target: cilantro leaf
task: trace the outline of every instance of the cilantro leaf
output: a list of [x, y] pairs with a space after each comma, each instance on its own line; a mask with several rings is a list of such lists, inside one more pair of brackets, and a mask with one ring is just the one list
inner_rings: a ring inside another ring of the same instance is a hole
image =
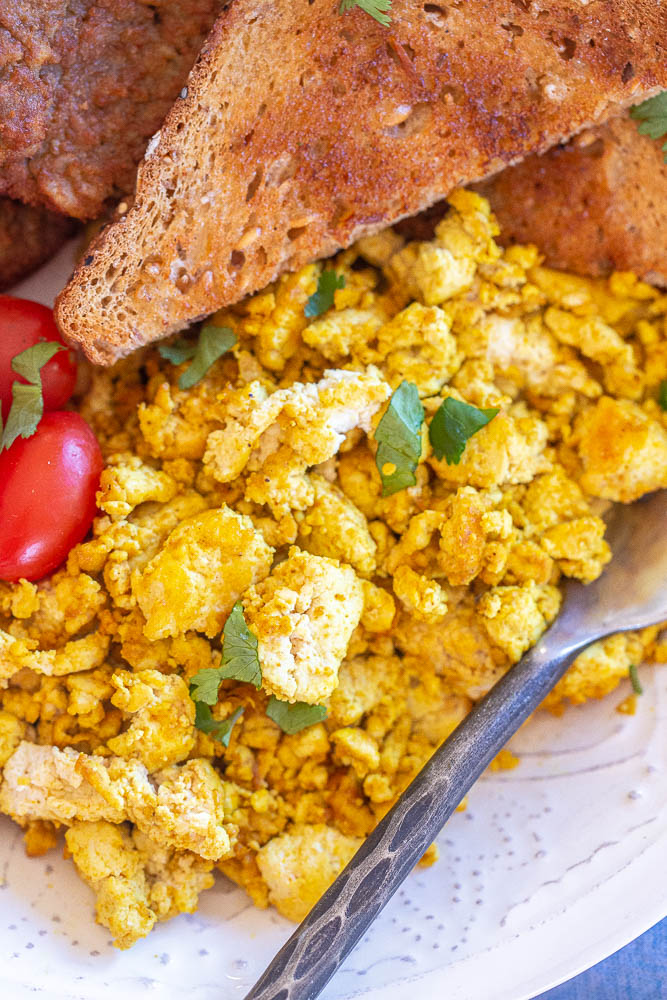
[[266, 712], [268, 717], [274, 721], [286, 734], [292, 735], [316, 723], [324, 720], [327, 716], [327, 711], [324, 705], [312, 705], [302, 702], [290, 703], [282, 701], [272, 695], [269, 700]]
[[12, 383], [12, 403], [2, 435], [1, 449], [8, 449], [18, 437], [28, 438], [34, 433], [43, 414], [43, 402], [41, 385], [24, 384], [16, 381]]
[[236, 602], [223, 629], [224, 639], [221, 666], [217, 668], [205, 668], [199, 671], [190, 680], [190, 695], [195, 703], [195, 727], [228, 747], [233, 726], [245, 709], [241, 706], [225, 720], [219, 721], [213, 717], [210, 706], [217, 704], [219, 684], [225, 679], [235, 679], [252, 683], [259, 689], [262, 677], [257, 652], [257, 639], [247, 627], [244, 617], [241, 602]]
[[184, 390], [192, 387], [200, 381], [212, 365], [236, 343], [236, 336], [230, 328], [207, 324], [201, 328], [197, 342], [181, 338], [169, 344], [159, 344], [158, 351], [161, 356], [175, 365], [190, 360], [191, 364], [180, 376], [178, 382], [179, 388]]
[[309, 318], [318, 317], [334, 306], [334, 291], [345, 288], [346, 280], [344, 275], [337, 275], [334, 270], [329, 269], [321, 272], [319, 276], [316, 292], [309, 297], [304, 308], [304, 315]]
[[190, 695], [193, 700], [198, 703], [204, 703], [208, 705], [215, 705], [218, 699], [218, 689], [222, 679], [220, 666], [217, 668], [204, 668], [192, 676], [190, 683]]
[[170, 361], [172, 364], [177, 365], [193, 358], [197, 349], [197, 343], [183, 338], [179, 338], [171, 343], [163, 343], [158, 345], [158, 353], [166, 360]]
[[639, 680], [637, 667], [635, 664], [631, 664], [629, 668], [629, 675], [633, 690], [636, 695], [643, 695], [643, 688]]
[[21, 376], [34, 385], [41, 385], [41, 368], [57, 353], [65, 349], [64, 345], [51, 341], [43, 341], [35, 344], [16, 355], [12, 360], [11, 366], [15, 373]]
[[[667, 137], [667, 90], [657, 95], [632, 108], [630, 112], [631, 116], [640, 123], [637, 128], [639, 132], [655, 140]], [[665, 162], [667, 162], [667, 140], [662, 146]]]
[[227, 718], [220, 721], [215, 719], [212, 714], [210, 707], [203, 702], [196, 702], [195, 727], [201, 731], [222, 743], [225, 747], [229, 746], [230, 739], [233, 727], [236, 722], [244, 712], [244, 708], [241, 706]]
[[392, 0], [341, 0], [339, 11], [340, 14], [344, 13], [356, 6], [363, 10], [375, 19], [382, 25], [386, 27], [390, 25], [391, 21], [391, 6]]
[[261, 686], [262, 674], [257, 651], [257, 638], [248, 628], [245, 621], [241, 602], [236, 602], [225, 624], [223, 631], [224, 640], [220, 667], [203, 668], [191, 677], [190, 684], [190, 696], [197, 705], [197, 710], [204, 718], [205, 710], [199, 706], [209, 706], [217, 704], [219, 684], [227, 678], [254, 684], [257, 689]]
[[202, 379], [211, 366], [236, 343], [236, 336], [230, 328], [211, 325], [206, 325], [201, 329], [195, 353], [190, 365], [180, 377], [178, 385], [182, 389], [190, 388]]
[[262, 673], [258, 655], [258, 644], [256, 636], [249, 630], [245, 621], [242, 604], [239, 600], [234, 606], [225, 624], [223, 631], [224, 639], [220, 671], [220, 679], [233, 679], [254, 684], [255, 688], [260, 688], [262, 679]]
[[415, 472], [421, 453], [421, 429], [424, 419], [424, 410], [419, 397], [417, 387], [408, 381], [403, 381], [393, 393], [388, 406], [375, 431], [375, 439], [378, 443], [376, 458], [376, 464], [382, 479], [382, 496], [388, 496], [416, 483]]
[[660, 406], [663, 411], [667, 411], [667, 379], [661, 381], [659, 388], [658, 401]]
[[448, 396], [443, 402], [433, 416], [429, 429], [429, 437], [437, 459], [445, 457], [447, 464], [459, 464], [468, 440], [491, 421], [499, 412], [498, 408], [481, 409]]
[[12, 385], [12, 402], [4, 429], [0, 426], [1, 433], [0, 450], [9, 448], [19, 436], [27, 439], [34, 433], [43, 414], [43, 401], [41, 381], [41, 369], [57, 352], [67, 349], [61, 344], [50, 341], [43, 341], [35, 344], [16, 355], [10, 364], [14, 372], [27, 380], [30, 384], [14, 381]]

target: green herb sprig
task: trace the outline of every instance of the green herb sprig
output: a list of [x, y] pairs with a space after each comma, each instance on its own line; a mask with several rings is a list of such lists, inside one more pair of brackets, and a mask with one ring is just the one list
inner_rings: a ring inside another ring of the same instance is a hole
[[319, 276], [316, 291], [308, 299], [304, 308], [304, 315], [309, 318], [318, 317], [334, 306], [334, 294], [336, 290], [345, 288], [346, 280], [344, 275], [338, 275], [334, 270], [328, 269], [321, 272]]
[[389, 26], [391, 22], [391, 16], [392, 0], [341, 0], [339, 9], [339, 13], [342, 14], [357, 6], [368, 14], [385, 27]]
[[643, 688], [639, 680], [638, 671], [636, 664], [631, 664], [629, 668], [629, 676], [634, 694], [639, 695], [643, 695]]
[[630, 114], [635, 120], [639, 122], [638, 131], [642, 134], [646, 135], [655, 140], [666, 139], [662, 147], [665, 162], [667, 162], [667, 90], [657, 95], [632, 108]]
[[212, 365], [223, 355], [233, 347], [236, 342], [236, 336], [230, 328], [209, 324], [202, 327], [196, 342], [182, 338], [158, 346], [158, 351], [161, 356], [175, 365], [181, 364], [190, 359], [191, 363], [179, 377], [178, 384], [180, 389], [185, 390], [192, 387], [202, 379]]
[[267, 706], [267, 716], [273, 720], [286, 734], [292, 735], [316, 723], [323, 721], [327, 716], [327, 711], [324, 705], [312, 705], [302, 702], [290, 703], [282, 701], [272, 695]]
[[[223, 680], [230, 679], [253, 684], [259, 690], [262, 680], [262, 673], [259, 659], [257, 638], [248, 627], [245, 621], [241, 602], [236, 602], [223, 629], [223, 647], [220, 667], [204, 668], [192, 676], [190, 684], [190, 695], [195, 703], [195, 727], [227, 746], [235, 723], [243, 712], [242, 706], [225, 720], [219, 721], [214, 718], [210, 706], [217, 704], [219, 687]], [[326, 707], [299, 702], [291, 704], [271, 696], [267, 708], [267, 715], [290, 735], [326, 718]]]
[[210, 706], [217, 704], [219, 687], [224, 679], [233, 679], [251, 683], [260, 688], [262, 676], [257, 650], [257, 639], [246, 624], [241, 603], [236, 602], [223, 628], [223, 647], [220, 667], [202, 669], [192, 676], [190, 684], [190, 695], [195, 703], [195, 727], [228, 747], [233, 726], [243, 712], [242, 706], [225, 720], [219, 721], [213, 717]]
[[201, 702], [196, 702], [195, 727], [227, 747], [229, 746], [232, 731], [235, 724], [243, 713], [245, 709], [241, 706], [226, 719], [219, 721], [214, 718], [208, 704]]
[[374, 436], [378, 444], [376, 456], [376, 464], [382, 480], [382, 496], [389, 496], [416, 483], [415, 473], [421, 454], [421, 429], [424, 419], [424, 411], [417, 388], [414, 384], [404, 380], [393, 393], [388, 406], [377, 427]]
[[660, 406], [663, 411], [667, 411], [667, 379], [661, 381], [659, 388], [658, 397], [658, 401]]
[[0, 418], [0, 450], [8, 449], [18, 437], [27, 438], [34, 434], [43, 414], [43, 400], [41, 370], [56, 353], [65, 349], [64, 345], [54, 342], [44, 341], [33, 345], [17, 355], [12, 359], [11, 366], [14, 372], [26, 379], [28, 384], [17, 381], [12, 382], [12, 401], [4, 429]]
[[437, 459], [445, 458], [447, 464], [459, 464], [468, 440], [491, 421], [500, 411], [496, 408], [481, 409], [448, 396], [440, 406], [432, 418], [429, 428], [429, 438]]
[[199, 670], [190, 680], [190, 694], [195, 702], [213, 706], [217, 702], [219, 686], [223, 680], [230, 679], [253, 684], [258, 690], [261, 686], [262, 674], [258, 654], [258, 645], [256, 636], [251, 632], [245, 621], [242, 604], [239, 600], [234, 606], [225, 624], [223, 631], [223, 646], [220, 666]]

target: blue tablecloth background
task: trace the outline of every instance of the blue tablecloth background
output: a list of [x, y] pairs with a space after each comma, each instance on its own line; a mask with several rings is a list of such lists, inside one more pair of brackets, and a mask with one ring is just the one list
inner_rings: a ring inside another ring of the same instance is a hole
[[538, 1000], [667, 1000], [667, 918], [639, 938], [590, 970], [542, 995]]

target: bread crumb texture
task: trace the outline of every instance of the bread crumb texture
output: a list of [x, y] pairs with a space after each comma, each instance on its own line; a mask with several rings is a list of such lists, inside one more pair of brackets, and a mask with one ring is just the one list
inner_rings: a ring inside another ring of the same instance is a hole
[[[217, 869], [246, 889], [257, 906], [274, 905], [291, 920], [302, 918], [434, 750], [499, 677], [535, 643], [558, 612], [562, 577], [595, 580], [610, 558], [600, 515], [608, 501], [628, 502], [667, 484], [667, 416], [659, 406], [659, 385], [667, 376], [667, 296], [625, 272], [592, 280], [545, 268], [535, 246], [499, 247], [495, 220], [482, 197], [462, 190], [454, 194], [432, 242], [406, 242], [393, 230], [362, 241], [327, 264], [346, 278], [329, 311], [309, 321], [303, 310], [323, 268], [313, 263], [213, 318], [234, 331], [238, 342], [192, 389], [178, 389], [181, 371], [151, 346], [108, 369], [91, 369], [79, 409], [98, 435], [106, 460], [92, 535], [71, 551], [66, 565], [40, 583], [0, 584], [0, 808], [25, 828], [28, 852], [42, 854], [64, 826], [67, 853], [96, 895], [97, 917], [123, 949], [178, 912], [192, 912]], [[658, 627], [608, 638], [583, 653], [544, 703], [553, 710], [607, 694], [641, 661], [666, 662], [667, 646]], [[242, 707], [227, 746], [196, 728], [189, 683], [198, 671], [220, 665], [221, 632], [237, 601], [257, 642], [263, 685], [224, 679], [211, 715], [220, 722]], [[427, 416], [414, 486], [383, 497], [373, 432], [403, 377], [416, 384]], [[435, 458], [425, 427], [447, 397], [500, 412], [467, 442], [459, 465]], [[268, 698], [326, 706], [327, 719], [288, 735], [267, 714]], [[514, 767], [517, 759], [503, 752], [492, 766]]]

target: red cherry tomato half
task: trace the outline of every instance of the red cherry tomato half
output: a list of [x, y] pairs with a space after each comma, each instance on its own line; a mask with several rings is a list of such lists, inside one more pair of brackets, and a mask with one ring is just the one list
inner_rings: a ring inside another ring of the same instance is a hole
[[[11, 361], [18, 354], [40, 341], [54, 341], [63, 345], [63, 341], [56, 326], [51, 309], [32, 301], [0, 294], [0, 402], [3, 420], [7, 418], [12, 399], [11, 384], [16, 380], [25, 383], [24, 379], [12, 370]], [[77, 371], [71, 350], [64, 350], [56, 353], [41, 369], [42, 389], [45, 411], [59, 409], [69, 400], [74, 389]]]
[[73, 412], [50, 412], [43, 416], [34, 435], [26, 439], [18, 438], [7, 450], [0, 452], [0, 579], [12, 582], [24, 577], [30, 580], [38, 580], [59, 566], [65, 559], [70, 549], [85, 537], [96, 511], [95, 497], [103, 464], [102, 454], [94, 433], [82, 417]]

